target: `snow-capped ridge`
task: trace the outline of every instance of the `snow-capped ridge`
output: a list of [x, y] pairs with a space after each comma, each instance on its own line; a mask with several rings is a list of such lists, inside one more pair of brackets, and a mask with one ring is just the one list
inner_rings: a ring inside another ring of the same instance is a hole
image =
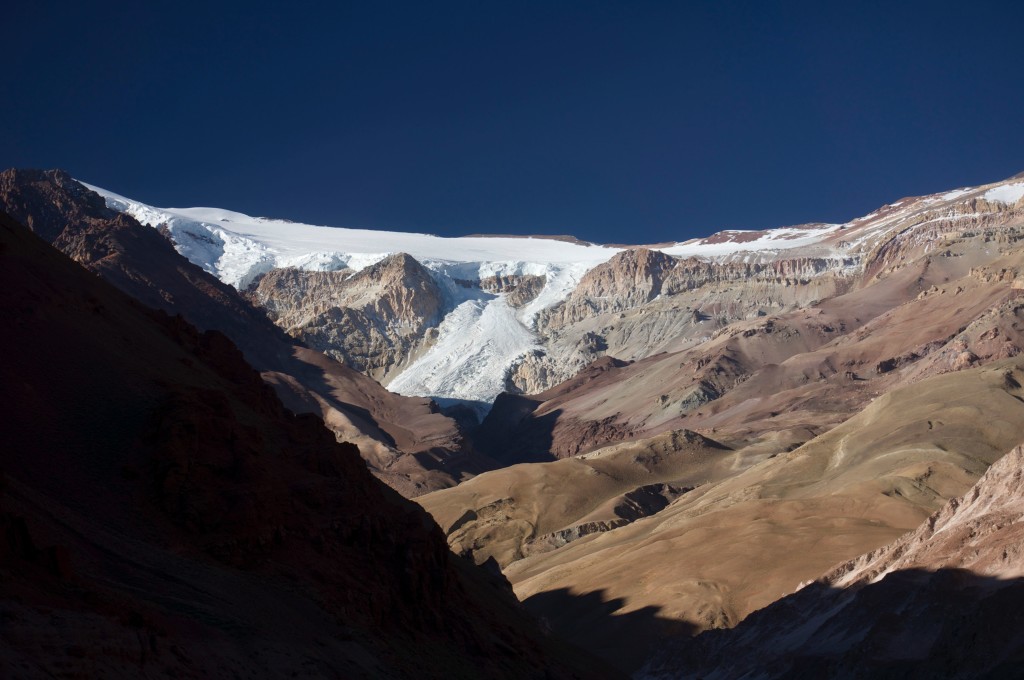
[[[428, 339], [391, 380], [389, 388], [406, 394], [489, 403], [505, 388], [505, 375], [522, 356], [541, 347], [537, 331], [540, 315], [566, 301], [588, 272], [629, 248], [597, 245], [575, 239], [508, 236], [471, 236], [452, 238], [423, 234], [320, 226], [260, 217], [218, 208], [156, 208], [88, 184], [104, 198], [109, 208], [130, 214], [142, 223], [167, 230], [179, 253], [227, 283], [243, 290], [273, 269], [292, 268], [309, 272], [342, 272], [341, 281], [397, 253], [405, 253], [427, 268], [442, 294], [442, 319], [432, 346]], [[783, 260], [802, 259], [836, 263], [830, 270], [852, 274], [869, 254], [894, 232], [934, 220], [970, 217], [964, 206], [978, 197], [994, 203], [1014, 204], [1024, 198], [1024, 183], [1019, 178], [977, 187], [964, 187], [927, 196], [903, 198], [844, 224], [816, 223], [757, 231], [727, 230], [706, 237], [650, 247], [667, 255], [713, 263], [760, 266]], [[475, 285], [491, 278], [532, 278], [514, 307], [503, 292], [488, 292]]]

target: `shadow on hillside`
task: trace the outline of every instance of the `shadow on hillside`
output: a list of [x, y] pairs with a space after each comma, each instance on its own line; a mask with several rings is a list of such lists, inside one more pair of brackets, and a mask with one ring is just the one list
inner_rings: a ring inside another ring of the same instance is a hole
[[431, 396], [430, 398], [438, 407], [441, 413], [455, 420], [464, 431], [470, 431], [478, 427], [491, 408], [491, 402], [476, 400], [450, 398]]
[[527, 396], [504, 393], [499, 395], [483, 422], [472, 434], [476, 448], [504, 465], [511, 465], [528, 462], [550, 462], [558, 459], [551, 453], [553, 442], [553, 432], [563, 410], [557, 409], [536, 418], [533, 414], [541, 402]]
[[894, 571], [879, 582], [846, 589], [815, 583], [750, 615], [734, 629], [709, 631], [695, 637], [678, 639], [653, 659], [651, 668], [663, 677], [698, 678], [713, 672], [721, 678], [753, 677], [776, 678], [802, 677], [927, 678], [951, 677], [1024, 678], [1024, 578], [1003, 580], [960, 569]]
[[[293, 376], [305, 387], [322, 398], [332, 407], [359, 421], [368, 433], [393, 448], [397, 445], [393, 436], [381, 428], [375, 417], [368, 409], [348, 402], [338, 397], [336, 386], [331, 384], [329, 374], [323, 366], [307, 363], [296, 357], [288, 357], [280, 360], [276, 368], [286, 374]], [[286, 406], [296, 412], [310, 412], [319, 414], [319, 410], [314, 401], [304, 405], [289, 402], [278, 392]]]
[[692, 624], [659, 616], [660, 608], [650, 606], [619, 614], [625, 603], [625, 599], [609, 597], [605, 590], [596, 590], [577, 595], [563, 588], [533, 595], [524, 601], [525, 607], [556, 635], [596, 655], [626, 673], [636, 670], [649, 656], [663, 639], [694, 635], [695, 629]]

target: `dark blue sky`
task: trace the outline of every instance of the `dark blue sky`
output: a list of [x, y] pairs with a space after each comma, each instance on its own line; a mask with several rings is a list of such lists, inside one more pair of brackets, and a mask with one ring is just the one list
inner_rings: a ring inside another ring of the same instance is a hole
[[1024, 169], [1024, 2], [487, 2], [236, 3], [140, 2], [126, 3], [17, 3], [5, 10], [5, 62], [0, 80], [0, 165], [65, 168], [85, 180], [159, 206], [209, 205], [318, 223], [442, 233], [570, 233], [594, 241], [639, 243], [682, 239], [724, 228], [758, 228], [813, 221], [844, 221], [900, 197], [1002, 179]]

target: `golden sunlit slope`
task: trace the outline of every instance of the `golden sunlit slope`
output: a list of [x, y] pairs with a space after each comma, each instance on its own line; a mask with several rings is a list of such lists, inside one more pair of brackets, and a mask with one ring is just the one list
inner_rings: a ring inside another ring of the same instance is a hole
[[549, 463], [517, 465], [474, 478], [450, 490], [428, 494], [416, 500], [435, 516], [456, 552], [472, 554], [479, 562], [493, 556], [502, 567], [526, 555], [550, 551], [585, 535], [607, 531], [663, 509], [672, 500], [698, 486], [726, 478], [743, 462], [743, 455], [696, 433], [680, 430], [639, 441], [610, 446], [590, 454]]
[[[951, 496], [964, 492], [996, 458], [1024, 437], [1023, 359], [1008, 359], [984, 367], [930, 378], [875, 399], [862, 413], [791, 452], [767, 457], [725, 480], [719, 475], [735, 462], [756, 460], [755, 455], [728, 451], [706, 452], [707, 461], [686, 468], [666, 455], [662, 472], [656, 464], [651, 476], [669, 480], [687, 472], [711, 480], [682, 495], [662, 511], [612, 531], [589, 534], [556, 549], [528, 555], [504, 569], [521, 598], [563, 635], [628, 669], [640, 663], [652, 643], [686, 623], [694, 630], [733, 625], [752, 611], [766, 605], [837, 563], [879, 546], [913, 528]], [[596, 487], [609, 497], [617, 488], [612, 483], [580, 483], [600, 455], [591, 459], [515, 467], [481, 475], [465, 486], [428, 495], [423, 503], [450, 529], [456, 509], [470, 507], [478, 514], [499, 495], [507, 500], [502, 511], [546, 532], [584, 515]], [[497, 524], [480, 532], [480, 543], [499, 538], [497, 553], [504, 558], [526, 529]], [[582, 470], [549, 478], [546, 470]], [[464, 494], [448, 508], [444, 497], [460, 492]]]

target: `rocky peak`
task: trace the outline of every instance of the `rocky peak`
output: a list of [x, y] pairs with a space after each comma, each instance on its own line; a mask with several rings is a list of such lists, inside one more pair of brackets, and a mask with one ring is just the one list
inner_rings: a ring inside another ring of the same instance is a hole
[[277, 325], [314, 348], [378, 380], [384, 380], [400, 367], [405, 365], [428, 340], [429, 330], [437, 326], [444, 310], [444, 296], [430, 272], [414, 258], [404, 253], [396, 253], [353, 274], [349, 271], [307, 271], [291, 268], [275, 269], [260, 278], [248, 292], [250, 299], [267, 310]]
[[594, 268], [583, 277], [574, 295], [579, 294], [595, 296], [612, 296], [649, 301], [661, 293], [662, 285], [668, 273], [676, 267], [678, 260], [659, 251], [653, 251], [646, 248], [637, 248], [623, 251], [617, 254], [607, 262]]
[[413, 257], [404, 253], [395, 253], [358, 272], [346, 281], [346, 288], [349, 292], [349, 302], [345, 306], [371, 308], [385, 320], [411, 324], [421, 331], [425, 325], [434, 325], [438, 322], [443, 300], [440, 289], [429, 271]]
[[[482, 290], [493, 293], [504, 293], [509, 304], [517, 308], [522, 307], [537, 297], [547, 282], [547, 277], [543, 275], [498, 275], [482, 278], [478, 285]], [[474, 282], [467, 282], [472, 286]]]
[[69, 224], [86, 219], [113, 219], [118, 213], [107, 208], [103, 199], [77, 182], [64, 170], [7, 169], [0, 173], [0, 209], [19, 222], [26, 225], [47, 241], [52, 242]]
[[410, 281], [425, 278], [430, 278], [430, 273], [421, 263], [409, 254], [402, 252], [398, 252], [387, 256], [379, 261], [361, 271], [381, 279], [387, 274], [400, 272], [403, 277], [410, 277]]

